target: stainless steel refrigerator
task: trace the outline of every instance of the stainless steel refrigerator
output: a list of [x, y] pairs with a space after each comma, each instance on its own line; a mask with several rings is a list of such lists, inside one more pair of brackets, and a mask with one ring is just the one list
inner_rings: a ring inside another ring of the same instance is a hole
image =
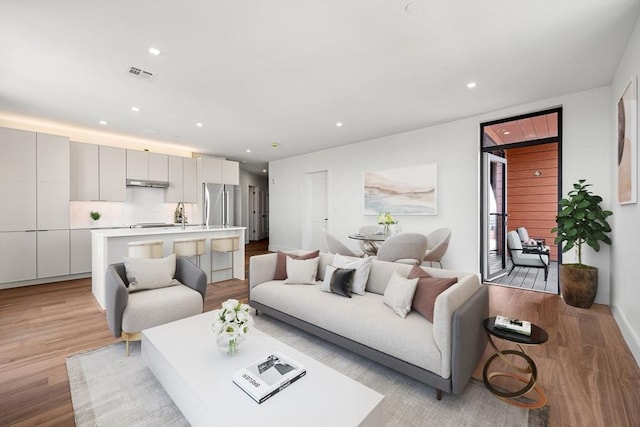
[[241, 199], [240, 186], [223, 184], [203, 183], [203, 224], [209, 226], [220, 226], [224, 227], [241, 225]]

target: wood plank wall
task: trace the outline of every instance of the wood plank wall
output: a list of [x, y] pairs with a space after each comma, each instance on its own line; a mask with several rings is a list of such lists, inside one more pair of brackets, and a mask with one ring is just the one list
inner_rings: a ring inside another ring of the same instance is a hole
[[[555, 220], [557, 213], [558, 191], [558, 142], [518, 148], [513, 148], [505, 150], [507, 162], [507, 184], [508, 194], [507, 201], [508, 223], [508, 231], [515, 230], [519, 227], [526, 227], [531, 238], [543, 238], [551, 248], [551, 259], [557, 261], [557, 246], [553, 244], [555, 236], [550, 230], [556, 225]], [[536, 170], [540, 172], [540, 176], [535, 175]]]

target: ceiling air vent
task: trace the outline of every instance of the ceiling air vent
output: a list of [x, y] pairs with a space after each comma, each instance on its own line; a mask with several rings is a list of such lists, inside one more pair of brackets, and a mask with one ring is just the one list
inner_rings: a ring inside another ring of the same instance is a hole
[[143, 80], [151, 82], [155, 78], [155, 74], [149, 71], [143, 70], [139, 68], [131, 66], [128, 70], [127, 73], [131, 76], [136, 77]]

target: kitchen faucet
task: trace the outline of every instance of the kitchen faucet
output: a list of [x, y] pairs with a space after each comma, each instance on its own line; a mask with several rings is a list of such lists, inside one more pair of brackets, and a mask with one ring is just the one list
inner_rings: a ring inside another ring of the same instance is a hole
[[185, 230], [185, 218], [184, 205], [183, 201], [180, 201], [177, 206], [176, 209], [174, 217], [175, 217], [176, 222], [178, 219], [181, 223], [181, 228]]

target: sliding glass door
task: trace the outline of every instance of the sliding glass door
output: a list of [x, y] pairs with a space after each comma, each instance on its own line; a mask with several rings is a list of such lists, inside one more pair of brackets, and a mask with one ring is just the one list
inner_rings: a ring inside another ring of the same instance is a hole
[[483, 153], [484, 171], [483, 183], [484, 187], [483, 196], [483, 258], [482, 263], [483, 281], [489, 281], [507, 273], [506, 242], [507, 216], [506, 207], [506, 188], [507, 164], [505, 159], [490, 153]]

